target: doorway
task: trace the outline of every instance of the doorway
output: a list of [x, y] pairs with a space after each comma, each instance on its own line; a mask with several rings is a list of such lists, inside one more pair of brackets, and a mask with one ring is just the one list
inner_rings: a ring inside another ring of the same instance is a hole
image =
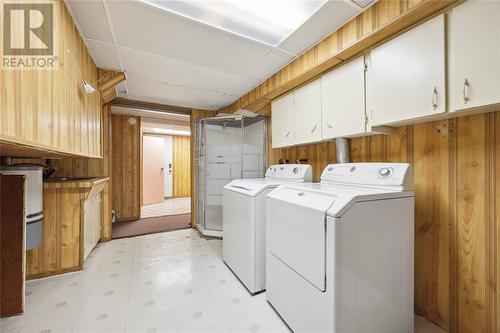
[[143, 145], [142, 149], [143, 153], [142, 194], [141, 219], [157, 217], [190, 214], [191, 207], [190, 160], [190, 135], [182, 135], [161, 133], [157, 130], [152, 133], [149, 131], [144, 131], [143, 136]]

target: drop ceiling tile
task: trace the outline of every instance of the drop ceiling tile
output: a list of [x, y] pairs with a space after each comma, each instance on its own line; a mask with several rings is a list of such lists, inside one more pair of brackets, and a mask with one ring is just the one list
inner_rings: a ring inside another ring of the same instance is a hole
[[272, 47], [200, 23], [192, 20], [151, 6], [137, 1], [109, 1], [108, 4], [114, 28], [116, 38], [119, 45], [137, 49], [205, 67], [235, 74], [244, 75], [250, 71], [271, 51]]
[[277, 48], [276, 48], [264, 60], [258, 67], [253, 70], [249, 75], [258, 79], [263, 80], [268, 78], [275, 73], [285, 65], [291, 61], [295, 57], [290, 54]]
[[280, 44], [279, 48], [283, 49], [293, 54], [300, 54], [337, 29], [352, 18], [357, 15], [358, 10], [354, 8], [354, 5], [348, 1], [330, 0], [307, 21]]
[[243, 80], [239, 82], [239, 84], [232, 89], [229, 93], [231, 95], [237, 96], [241, 96], [245, 94], [258, 85], [262, 80], [250, 76], [246, 76]]
[[119, 50], [124, 70], [129, 74], [136, 77], [142, 77], [179, 86], [189, 87], [222, 93], [227, 93], [237, 85], [243, 78], [242, 76], [203, 67], [165, 57], [159, 56], [129, 48], [124, 47], [120, 47]]
[[111, 43], [113, 42], [112, 36], [102, 2], [103, 1], [93, 1], [71, 0], [65, 1], [71, 8], [71, 10], [75, 16], [79, 26], [82, 30], [82, 32], [86, 38], [103, 41]]
[[127, 84], [129, 95], [142, 96], [140, 97], [167, 100], [171, 102], [168, 104], [190, 107], [199, 107], [199, 105], [224, 105], [230, 100], [236, 99], [238, 97], [221, 93], [217, 93], [204, 90], [169, 85], [161, 82], [136, 77], [131, 75], [127, 75]]
[[83, 39], [88, 48], [97, 67], [111, 69], [120, 70], [120, 65], [118, 57], [115, 49], [114, 44], [104, 42], [90, 39]]

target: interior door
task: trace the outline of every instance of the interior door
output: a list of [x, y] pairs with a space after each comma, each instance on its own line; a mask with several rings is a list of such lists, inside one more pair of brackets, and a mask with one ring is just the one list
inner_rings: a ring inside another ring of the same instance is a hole
[[165, 136], [164, 141], [165, 147], [164, 180], [164, 185], [165, 197], [173, 197], [173, 179], [172, 175], [173, 169], [173, 137], [169, 135], [170, 136]]
[[164, 168], [165, 158], [164, 137], [145, 135], [143, 137], [143, 205], [159, 203], [164, 201]]

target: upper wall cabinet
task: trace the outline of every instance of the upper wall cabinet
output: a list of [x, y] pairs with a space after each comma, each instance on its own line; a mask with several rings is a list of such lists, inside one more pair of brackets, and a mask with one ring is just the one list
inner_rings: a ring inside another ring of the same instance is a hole
[[289, 94], [272, 101], [272, 147], [275, 148], [289, 146], [294, 144], [294, 93]]
[[442, 14], [436, 17], [372, 50], [367, 61], [368, 65], [366, 76], [366, 93], [367, 111], [372, 125], [376, 126], [401, 123], [442, 113], [446, 111], [445, 68], [445, 26], [444, 15]]
[[321, 98], [322, 94], [321, 87], [321, 80], [318, 79], [298, 89], [294, 92], [295, 108], [294, 117], [295, 139], [295, 144], [300, 144], [318, 141], [321, 141], [321, 131], [322, 127], [321, 118]]
[[[99, 93], [87, 94], [83, 87], [83, 80], [93, 84], [98, 81], [97, 68], [70, 16], [63, 1], [51, 0], [55, 8], [53, 20], [56, 27], [54, 39], [57, 44], [57, 68], [36, 70], [0, 70], [0, 144], [6, 143], [15, 146], [15, 154], [22, 153], [22, 156], [52, 156], [61, 154], [96, 158], [101, 156], [101, 109]], [[2, 150], [2, 154], [10, 154]]]
[[448, 58], [450, 111], [457, 111], [482, 106], [500, 103], [500, 1], [468, 1], [450, 10], [448, 21]]
[[364, 134], [366, 130], [365, 103], [364, 61], [364, 57], [360, 57], [328, 73], [321, 78], [322, 88], [322, 138], [327, 139]]

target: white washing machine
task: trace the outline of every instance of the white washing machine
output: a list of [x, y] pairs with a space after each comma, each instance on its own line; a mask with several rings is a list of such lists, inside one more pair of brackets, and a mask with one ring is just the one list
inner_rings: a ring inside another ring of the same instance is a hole
[[266, 170], [265, 178], [255, 179], [240, 179], [231, 181], [223, 188], [223, 260], [252, 294], [265, 289], [265, 265], [266, 253], [265, 249], [266, 239], [266, 195], [272, 190], [284, 183], [295, 183], [310, 182], [312, 178], [312, 170], [310, 165], [298, 164], [288, 164], [284, 165], [273, 165]]
[[268, 194], [267, 211], [267, 239], [266, 294], [268, 300], [294, 332], [367, 333], [404, 333], [413, 332], [413, 269], [414, 203], [411, 174], [408, 164], [380, 163], [354, 163], [350, 164], [331, 164], [323, 171], [320, 183], [282, 185]]

